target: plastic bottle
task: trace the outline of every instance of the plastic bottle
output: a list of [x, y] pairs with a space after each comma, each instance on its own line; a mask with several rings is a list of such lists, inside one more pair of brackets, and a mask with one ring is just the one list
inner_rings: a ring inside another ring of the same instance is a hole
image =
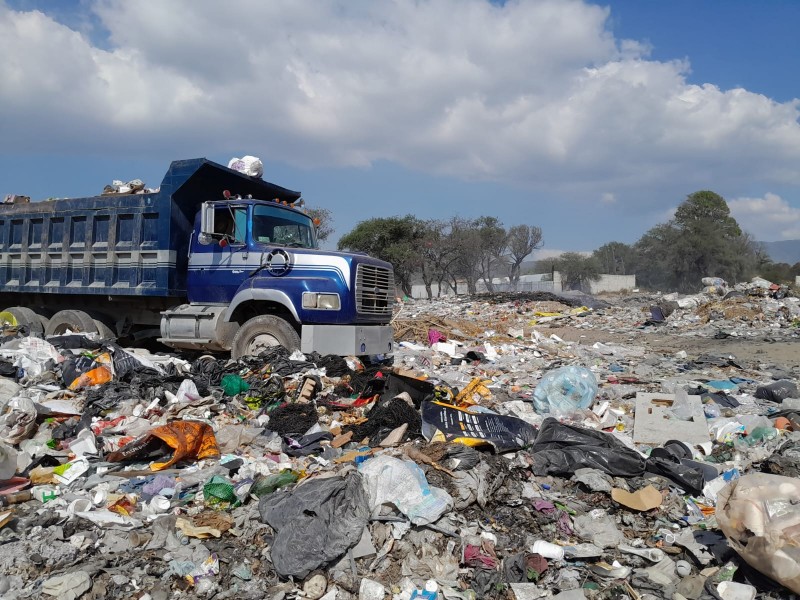
[[758, 426], [751, 433], [744, 438], [745, 443], [751, 446], [773, 439], [778, 436], [778, 430], [773, 427], [768, 427]]
[[260, 498], [275, 491], [280, 488], [294, 483], [298, 481], [300, 477], [300, 473], [290, 469], [283, 469], [280, 473], [274, 474], [264, 478], [258, 478], [253, 484], [250, 490], [250, 493]]

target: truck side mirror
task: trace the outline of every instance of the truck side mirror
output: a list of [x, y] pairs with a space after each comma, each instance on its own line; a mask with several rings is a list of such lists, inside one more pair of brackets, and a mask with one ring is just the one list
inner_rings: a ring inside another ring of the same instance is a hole
[[213, 205], [209, 202], [203, 202], [201, 206], [201, 226], [200, 230], [201, 234], [213, 234], [215, 230], [215, 211]]

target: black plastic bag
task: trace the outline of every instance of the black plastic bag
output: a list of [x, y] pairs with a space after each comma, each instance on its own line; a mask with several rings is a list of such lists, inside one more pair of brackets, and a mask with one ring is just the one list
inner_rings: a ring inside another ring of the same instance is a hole
[[645, 470], [646, 459], [637, 452], [627, 447], [615, 437], [604, 432], [563, 424], [550, 416], [543, 421], [535, 441], [530, 450], [534, 461], [533, 470], [536, 476], [551, 475], [569, 475], [579, 468], [595, 468], [613, 476], [628, 477], [640, 476]]
[[271, 550], [271, 558], [276, 571], [283, 577], [305, 578], [314, 570], [340, 557], [359, 542], [370, 515], [369, 504], [360, 473], [350, 472], [346, 476], [315, 479], [299, 485], [289, 492], [278, 491], [263, 497], [259, 503], [259, 513], [262, 521], [274, 529], [276, 534]]
[[386, 379], [386, 384], [382, 396], [392, 398], [404, 392], [408, 393], [414, 404], [415, 408], [419, 409], [423, 402], [434, 400], [435, 386], [430, 382], [400, 375], [391, 372]]
[[771, 384], [757, 387], [755, 394], [755, 398], [777, 402], [781, 402], [787, 398], [798, 398], [798, 388], [791, 380], [780, 380]]

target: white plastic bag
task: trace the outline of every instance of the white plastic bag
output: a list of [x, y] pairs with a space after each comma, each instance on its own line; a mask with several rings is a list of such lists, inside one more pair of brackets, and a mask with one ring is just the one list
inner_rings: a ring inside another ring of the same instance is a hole
[[446, 491], [429, 485], [422, 470], [413, 462], [382, 455], [365, 461], [358, 468], [364, 478], [371, 505], [371, 510], [375, 511], [385, 503], [393, 504], [416, 525], [423, 525], [435, 522], [446, 512], [453, 507], [453, 499]]
[[252, 177], [260, 178], [263, 174], [263, 162], [257, 157], [248, 155], [241, 158], [233, 157], [228, 164], [228, 168], [238, 171]]
[[800, 480], [766, 473], [747, 474], [733, 481], [719, 492], [716, 510], [716, 518], [731, 547], [751, 566], [796, 593], [800, 594], [800, 507], [796, 503], [800, 495]]

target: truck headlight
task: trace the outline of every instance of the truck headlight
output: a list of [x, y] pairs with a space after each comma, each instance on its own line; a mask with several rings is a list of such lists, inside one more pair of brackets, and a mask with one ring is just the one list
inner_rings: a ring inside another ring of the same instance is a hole
[[304, 309], [338, 310], [341, 308], [339, 295], [335, 293], [304, 292], [302, 298], [302, 305]]

